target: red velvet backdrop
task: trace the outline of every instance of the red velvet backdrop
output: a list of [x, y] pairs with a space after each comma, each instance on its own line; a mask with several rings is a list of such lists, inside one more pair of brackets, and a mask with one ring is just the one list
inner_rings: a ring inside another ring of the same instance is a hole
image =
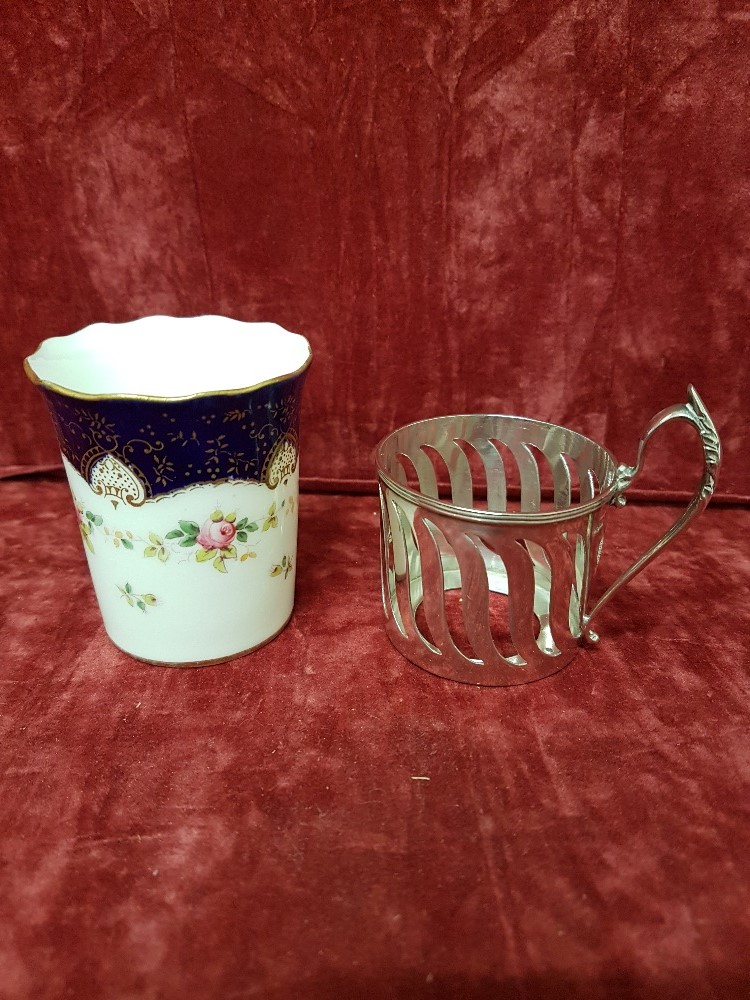
[[[159, 670], [121, 655], [104, 635], [65, 482], [28, 477], [0, 483], [0, 1000], [560, 1000], [746, 1000], [750, 978], [750, 763], [748, 759], [749, 509], [716, 506], [601, 612], [602, 640], [552, 679], [507, 690], [458, 685], [417, 670], [388, 644], [380, 602], [377, 498], [322, 493], [371, 489], [375, 441], [404, 420], [453, 411], [503, 411], [552, 419], [589, 433], [628, 462], [646, 420], [697, 384], [724, 438], [723, 498], [750, 498], [746, 438], [750, 249], [750, 18], [745, 0], [387, 0], [85, 0], [6, 0], [0, 6], [0, 477], [59, 461], [49, 420], [20, 360], [45, 336], [156, 312], [270, 319], [308, 335], [315, 351], [303, 412], [303, 474], [319, 494], [302, 497], [295, 616], [277, 640], [250, 656], [207, 670]], [[599, 590], [678, 515], [663, 503], [613, 511]], [[643, 486], [666, 495], [693, 487], [700, 455], [692, 428], [671, 426], [655, 440]]]
[[[451, 411], [501, 411], [547, 418], [587, 432], [630, 461], [640, 429], [656, 409], [683, 400], [687, 382], [694, 381], [717, 421], [726, 451], [721, 492], [750, 496], [750, 470], [741, 455], [750, 399], [747, 389], [750, 219], [748, 77], [750, 26], [743, 0], [660, 2], [380, 2], [226, 3], [203, 0], [74, 3], [17, 1], [3, 4], [0, 109], [3, 405], [0, 411], [0, 468], [57, 461], [50, 423], [19, 365], [40, 339], [99, 320], [121, 320], [148, 313], [224, 313], [243, 319], [272, 319], [309, 336], [316, 354], [304, 408], [303, 473], [310, 480], [352, 489], [372, 480], [372, 448], [381, 435], [406, 420]], [[696, 477], [680, 460], [691, 431], [684, 427], [656, 441], [643, 487], [683, 489]]]

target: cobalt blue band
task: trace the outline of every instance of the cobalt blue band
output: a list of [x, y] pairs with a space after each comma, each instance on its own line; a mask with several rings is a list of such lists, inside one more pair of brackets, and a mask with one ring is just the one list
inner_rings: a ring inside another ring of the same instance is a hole
[[270, 473], [275, 459], [285, 448], [283, 468], [290, 472], [289, 455], [296, 457], [300, 398], [305, 372], [289, 379], [243, 393], [206, 396], [177, 401], [151, 401], [132, 399], [77, 399], [43, 388], [64, 455], [85, 480], [101, 457], [111, 455], [130, 470], [141, 483], [146, 498], [168, 494], [196, 484], [236, 480], [264, 482], [273, 487], [278, 484]]

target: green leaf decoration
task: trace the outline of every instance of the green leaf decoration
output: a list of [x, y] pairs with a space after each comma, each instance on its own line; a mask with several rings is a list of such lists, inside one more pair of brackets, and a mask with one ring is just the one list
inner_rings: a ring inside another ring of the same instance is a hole
[[227, 573], [227, 569], [221, 556], [217, 555], [213, 563], [214, 568], [218, 571], [223, 573]]
[[242, 530], [237, 530], [237, 539], [242, 542], [246, 542], [248, 536], [246, 531]]
[[93, 545], [89, 536], [88, 532], [83, 529], [83, 526], [81, 526], [81, 533], [83, 541], [88, 551], [94, 554], [95, 552]]
[[102, 525], [103, 523], [103, 517], [100, 515], [95, 515], [92, 519], [94, 525], [98, 527]]
[[161, 546], [158, 550], [158, 559], [163, 563], [167, 561], [169, 557], [169, 553], [167, 549]]
[[152, 607], [158, 604], [155, 594], [139, 594], [134, 592], [129, 582], [123, 586], [116, 584], [118, 590], [121, 596], [125, 598], [130, 607], [136, 607], [144, 613], [146, 612], [148, 607]]
[[249, 532], [254, 532], [259, 530], [259, 526], [258, 526], [257, 522], [251, 522], [247, 524], [246, 529]]
[[95, 520], [95, 515], [91, 512], [86, 510], [85, 514], [86, 518], [93, 523]]
[[222, 511], [217, 509], [210, 516], [210, 521], [217, 523], [225, 519], [224, 518]]
[[286, 567], [287, 563], [287, 558], [285, 555], [282, 560], [282, 567]]
[[247, 523], [247, 518], [243, 517], [238, 523], [237, 521], [236, 527], [238, 532], [242, 530], [246, 527]]
[[144, 557], [148, 558], [155, 557], [157, 554], [158, 549], [154, 546], [149, 546], [144, 549]]
[[173, 529], [166, 534], [166, 539], [172, 539], [181, 538], [184, 536], [184, 532], [179, 529]]
[[199, 525], [191, 521], [179, 520], [179, 526], [186, 535], [191, 535], [195, 536], [199, 533], [200, 529]]
[[226, 547], [223, 551], [223, 557], [227, 559], [237, 559], [237, 551], [235, 547], [231, 545]]
[[269, 508], [268, 515], [265, 520], [262, 530], [265, 532], [272, 528], [278, 527], [278, 520], [276, 516], [276, 504], [274, 501]]
[[225, 515], [224, 520], [228, 522], [229, 523], [234, 523], [236, 520], [236, 512], [232, 512]]
[[251, 558], [257, 558], [257, 553], [253, 551], [249, 551], [251, 552], [246, 552], [240, 557], [240, 561], [245, 561]]
[[205, 562], [213, 559], [215, 555], [214, 550], [207, 550], [200, 548], [196, 554], [196, 558], [198, 562]]
[[270, 575], [273, 577], [280, 575], [283, 571], [281, 566], [277, 564], [272, 569]]
[[157, 535], [153, 532], [150, 532], [148, 536], [153, 545], [158, 547], [163, 544], [163, 540]]
[[130, 540], [126, 538], [122, 538], [121, 541], [123, 547], [129, 550], [134, 550], [134, 545]]
[[191, 536], [183, 539], [179, 544], [182, 547], [192, 547], [197, 544], [195, 536]]

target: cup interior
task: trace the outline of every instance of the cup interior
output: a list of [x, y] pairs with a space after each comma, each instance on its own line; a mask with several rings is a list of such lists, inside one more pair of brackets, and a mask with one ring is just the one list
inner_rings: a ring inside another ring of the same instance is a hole
[[273, 323], [248, 323], [221, 316], [205, 315], [193, 317], [151, 316], [120, 324], [96, 323], [72, 335], [49, 338], [25, 362], [27, 374], [34, 381], [67, 395], [172, 399], [216, 392], [230, 392], [250, 389], [300, 373], [310, 361], [311, 352], [308, 340]]

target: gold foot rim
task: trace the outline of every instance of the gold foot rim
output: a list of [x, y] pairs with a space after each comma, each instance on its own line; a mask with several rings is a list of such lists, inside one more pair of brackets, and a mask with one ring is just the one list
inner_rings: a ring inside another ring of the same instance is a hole
[[288, 625], [292, 617], [293, 610], [279, 629], [261, 642], [237, 652], [216, 658], [196, 661], [168, 661], [151, 659], [134, 653], [123, 648], [108, 635], [109, 639], [114, 646], [130, 658], [149, 665], [186, 670], [222, 664], [248, 655], [262, 648], [279, 636]]

